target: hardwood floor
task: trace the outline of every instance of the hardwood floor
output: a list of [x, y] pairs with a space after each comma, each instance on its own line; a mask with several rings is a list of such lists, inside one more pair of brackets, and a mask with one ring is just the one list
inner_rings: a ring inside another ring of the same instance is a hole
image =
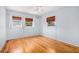
[[50, 38], [38, 35], [39, 36], [33, 36], [21, 38], [14, 39], [12, 40], [8, 40], [5, 44], [1, 51], [3, 53], [16, 53], [20, 52], [21, 54], [21, 52], [26, 53], [79, 53], [79, 47], [78, 47], [65, 43], [52, 39], [50, 39]]

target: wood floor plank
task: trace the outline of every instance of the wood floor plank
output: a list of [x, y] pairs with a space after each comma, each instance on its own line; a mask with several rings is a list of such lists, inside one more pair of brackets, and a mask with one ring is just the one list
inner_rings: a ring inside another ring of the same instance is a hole
[[25, 53], [79, 53], [79, 47], [74, 46], [60, 41], [58, 41], [54, 39], [49, 38], [44, 36], [38, 35], [39, 36], [34, 36], [19, 38], [11, 40], [8, 40], [8, 43], [7, 41], [1, 51], [3, 54], [3, 52], [6, 53], [18, 53], [16, 52]]

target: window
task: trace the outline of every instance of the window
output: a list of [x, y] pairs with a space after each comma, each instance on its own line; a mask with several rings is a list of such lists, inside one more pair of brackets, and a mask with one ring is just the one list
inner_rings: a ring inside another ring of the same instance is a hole
[[32, 26], [33, 19], [31, 18], [25, 18], [25, 25], [28, 26]]
[[22, 18], [19, 16], [12, 16], [12, 23], [13, 29], [14, 27], [17, 28], [15, 27], [19, 28], [22, 27]]
[[47, 20], [46, 18], [48, 25], [49, 26], [55, 26], [55, 16], [49, 16], [51, 17], [47, 17]]

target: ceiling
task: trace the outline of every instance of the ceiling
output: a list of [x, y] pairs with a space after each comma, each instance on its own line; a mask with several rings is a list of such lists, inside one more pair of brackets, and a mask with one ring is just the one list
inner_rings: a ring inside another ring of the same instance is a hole
[[5, 8], [12, 10], [23, 12], [33, 14], [37, 15], [41, 15], [47, 13], [51, 11], [57, 10], [58, 9], [62, 7], [59, 6], [8, 6]]

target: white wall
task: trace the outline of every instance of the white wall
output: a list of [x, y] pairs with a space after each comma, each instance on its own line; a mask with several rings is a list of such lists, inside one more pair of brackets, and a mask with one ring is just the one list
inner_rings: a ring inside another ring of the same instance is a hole
[[0, 7], [0, 47], [2, 47], [3, 46], [5, 41], [6, 41], [6, 19], [5, 21], [6, 17], [6, 12], [4, 7]]
[[[19, 12], [10, 10], [6, 10], [5, 7], [0, 7], [0, 47], [4, 47], [2, 46], [4, 45], [6, 40], [11, 39], [22, 37], [34, 35], [40, 35], [41, 34], [40, 25], [39, 27], [40, 21], [38, 20], [40, 20], [37, 15], [34, 15], [26, 13]], [[11, 16], [21, 16], [23, 21], [23, 27], [21, 28], [12, 28], [12, 25]], [[25, 26], [24, 19], [26, 17], [34, 18], [33, 19], [33, 26], [31, 27], [32, 26], [27, 27]]]
[[[61, 8], [57, 10], [44, 15], [43, 15], [42, 19], [43, 29], [43, 35], [53, 38], [56, 38], [57, 40], [64, 41], [64, 42], [79, 46], [79, 7], [64, 7], [62, 8]], [[47, 16], [56, 16], [56, 26], [50, 26], [52, 27], [49, 26], [48, 28], [46, 21], [45, 23], [46, 19]]]
[[41, 16], [41, 22], [42, 26], [41, 24], [42, 30], [42, 35], [52, 38], [52, 37], [55, 38], [56, 38], [56, 26], [48, 26], [48, 25], [46, 21], [46, 17], [48, 16]]
[[[7, 10], [7, 23], [6, 21], [7, 25], [7, 39], [10, 39], [17, 38], [25, 36], [38, 35], [40, 34], [39, 27], [39, 22], [38, 24], [39, 18], [38, 20], [36, 15], [33, 15], [26, 13], [19, 12], [15, 11]], [[12, 16], [21, 16], [23, 21], [23, 28], [12, 28], [12, 24], [10, 16], [11, 17]], [[33, 18], [33, 26], [28, 26], [26, 27], [24, 22], [24, 18], [27, 17]]]
[[[55, 11], [53, 11], [44, 15], [42, 15], [38, 17], [38, 16], [25, 13], [8, 10], [4, 10], [6, 9], [4, 7], [0, 7], [0, 47], [2, 47], [7, 39], [19, 38], [20, 37], [33, 35], [37, 35], [41, 34], [47, 36], [51, 38], [56, 38], [57, 40], [64, 41], [64, 42], [79, 46], [79, 7], [64, 7], [59, 9]], [[26, 17], [33, 17], [34, 21], [33, 22], [33, 27], [24, 27], [20, 29], [14, 28], [15, 29], [11, 28], [11, 21], [10, 16], [14, 16], [14, 15], [18, 16], [22, 16], [24, 21], [25, 16]], [[49, 26], [48, 28], [47, 24], [46, 19], [47, 16], [56, 16], [56, 26]]]

